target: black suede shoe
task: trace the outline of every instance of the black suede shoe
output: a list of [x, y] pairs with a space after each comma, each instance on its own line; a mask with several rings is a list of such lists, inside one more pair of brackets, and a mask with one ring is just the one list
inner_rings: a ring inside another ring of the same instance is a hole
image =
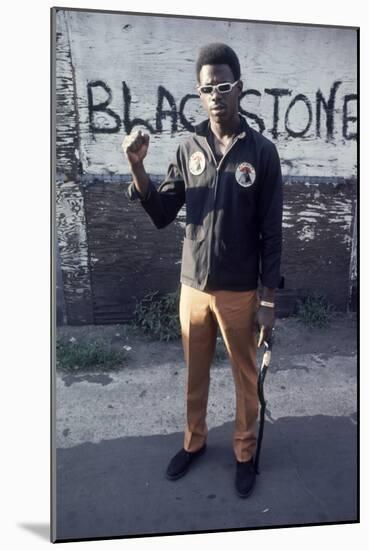
[[249, 460], [251, 461], [245, 462], [240, 462], [236, 461], [236, 477], [235, 481], [237, 493], [241, 498], [245, 498], [251, 495], [254, 487], [256, 475], [253, 459]]
[[167, 469], [166, 474], [167, 479], [174, 480], [178, 479], [186, 474], [191, 464], [194, 459], [200, 456], [205, 452], [206, 448], [206, 443], [202, 448], [195, 452], [187, 452], [184, 448], [179, 451], [171, 460], [169, 464]]

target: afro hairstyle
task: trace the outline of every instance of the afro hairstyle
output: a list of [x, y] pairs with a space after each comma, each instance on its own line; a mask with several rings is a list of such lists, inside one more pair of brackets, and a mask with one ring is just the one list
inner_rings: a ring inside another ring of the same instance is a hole
[[235, 80], [239, 80], [240, 76], [240, 65], [238, 57], [232, 48], [225, 44], [221, 43], [211, 43], [201, 47], [196, 64], [196, 72], [198, 83], [199, 81], [199, 77], [202, 66], [207, 65], [214, 65], [225, 64], [229, 66], [233, 73]]

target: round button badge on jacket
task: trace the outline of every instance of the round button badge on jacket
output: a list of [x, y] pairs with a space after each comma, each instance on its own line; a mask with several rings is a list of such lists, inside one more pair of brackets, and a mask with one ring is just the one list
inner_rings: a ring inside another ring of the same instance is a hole
[[246, 188], [251, 186], [254, 182], [256, 177], [256, 172], [254, 167], [250, 163], [244, 162], [237, 166], [235, 176], [237, 181], [241, 186]]
[[204, 154], [200, 151], [196, 151], [196, 152], [192, 154], [189, 160], [189, 169], [192, 175], [199, 175], [204, 172], [206, 162]]

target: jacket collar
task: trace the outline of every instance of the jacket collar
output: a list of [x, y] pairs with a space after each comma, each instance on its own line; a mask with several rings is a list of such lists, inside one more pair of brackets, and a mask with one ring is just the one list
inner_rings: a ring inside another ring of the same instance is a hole
[[[207, 137], [211, 131], [210, 126], [210, 120], [206, 119], [199, 124], [194, 127], [196, 135]], [[240, 130], [239, 134], [238, 135], [239, 138], [243, 138], [247, 136], [248, 131], [249, 127], [245, 117], [243, 116], [239, 113], [241, 123]]]

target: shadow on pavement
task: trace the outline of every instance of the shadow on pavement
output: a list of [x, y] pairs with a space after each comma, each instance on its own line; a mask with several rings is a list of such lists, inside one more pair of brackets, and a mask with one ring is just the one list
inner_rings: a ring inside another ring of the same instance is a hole
[[207, 452], [193, 466], [186, 476], [174, 482], [165, 479], [165, 470], [170, 459], [182, 446], [182, 433], [108, 440], [95, 444], [87, 443], [71, 448], [57, 450], [57, 540], [191, 532], [260, 527], [357, 521], [356, 439], [357, 427], [350, 417], [313, 416], [309, 417], [286, 417], [265, 425], [260, 471], [253, 495], [247, 500], [238, 498], [234, 489], [235, 466], [232, 445], [233, 423], [228, 423], [209, 431]]

